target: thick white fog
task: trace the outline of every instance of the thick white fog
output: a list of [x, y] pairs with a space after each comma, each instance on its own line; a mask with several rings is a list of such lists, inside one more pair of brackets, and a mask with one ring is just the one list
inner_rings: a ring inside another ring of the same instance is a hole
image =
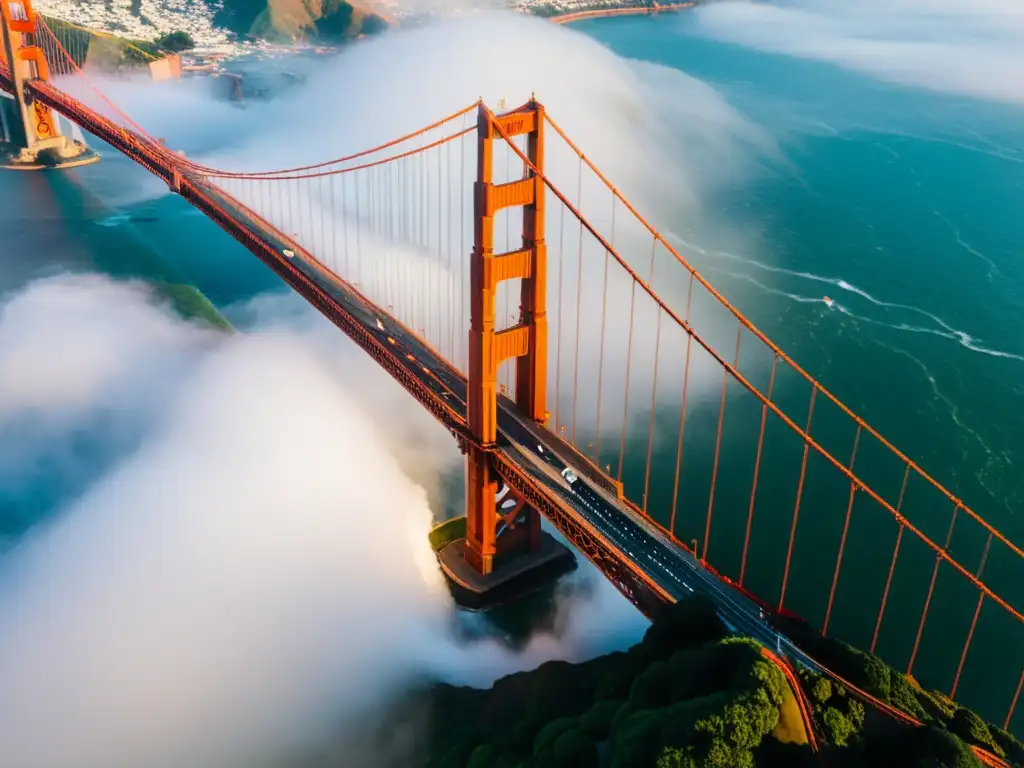
[[[768, 140], [706, 84], [679, 71], [644, 62], [623, 59], [597, 41], [571, 29], [520, 14], [486, 13], [434, 22], [421, 28], [398, 30], [357, 43], [337, 57], [295, 63], [305, 82], [280, 98], [269, 102], [249, 101], [243, 110], [212, 98], [217, 85], [205, 79], [164, 82], [155, 87], [148, 81], [92, 79], [118, 106], [151, 133], [202, 163], [231, 170], [260, 171], [314, 163], [368, 149], [418, 129], [481, 98], [495, 110], [503, 98], [509, 109], [536, 95], [574, 140], [646, 214], [676, 213], [681, 205], [699, 206], [699, 190], [748, 171], [745, 159], [770, 147]], [[87, 87], [68, 81], [63, 84], [101, 111], [110, 111]], [[575, 187], [575, 165], [570, 169]]]
[[[534, 93], [579, 146], [659, 231], [679, 231], [682, 220], [700, 218], [705, 228], [714, 227], [715, 212], [700, 204], [718, 185], [738, 183], [776, 152], [770, 139], [729, 105], [714, 88], [677, 70], [622, 58], [594, 40], [575, 31], [520, 14], [483, 13], [393, 32], [358, 44], [317, 67], [297, 63], [306, 81], [271, 102], [252, 101], [242, 110], [211, 99], [211, 84], [193, 80], [159, 84], [107, 81], [100, 84], [125, 111], [156, 135], [205, 165], [247, 172], [294, 167], [355, 153], [417, 129], [482, 97], [492, 108], [521, 104]], [[424, 201], [397, 183], [374, 182], [390, 202], [381, 207], [379, 194], [373, 224], [367, 214], [371, 170], [325, 180], [254, 182], [214, 180], [295, 238], [329, 266], [418, 331], [457, 366], [466, 367], [468, 253], [471, 243], [471, 189], [473, 169], [434, 149], [428, 160], [411, 171], [433, 193]], [[650, 407], [656, 345], [659, 380], [657, 403], [679, 404], [685, 363], [685, 336], [671, 320], [664, 323], [664, 339], [657, 336], [655, 303], [637, 291], [633, 336], [623, 319], [630, 313], [631, 283], [624, 269], [613, 263], [606, 276], [604, 248], [577, 226], [551, 192], [548, 211], [550, 367], [566, 385], [549, 396], [562, 428], [591, 432], [598, 419], [618, 437], [624, 422], [643, 421]], [[549, 129], [545, 165], [546, 175], [582, 209], [584, 214], [645, 280], [651, 277], [652, 237], [620, 203], [613, 213], [612, 194], [561, 141]], [[734, 346], [737, 322], [698, 286], [690, 316], [696, 330], [718, 348]], [[653, 281], [662, 300], [685, 317], [689, 273], [659, 244]], [[721, 368], [701, 352], [690, 361], [689, 402], [717, 393]], [[497, 294], [498, 328], [516, 321], [516, 285], [506, 283]], [[412, 207], [424, 224], [417, 236], [393, 238], [392, 223]], [[495, 227], [496, 249], [514, 248], [518, 223], [507, 226], [499, 213]], [[578, 389], [576, 426], [562, 418], [577, 370], [586, 384]], [[132, 187], [131, 196], [167, 194], [158, 181]], [[350, 265], [349, 252], [357, 249], [372, 268]], [[506, 153], [495, 147], [495, 173], [503, 174]], [[447, 134], [472, 121], [472, 115], [447, 127]], [[499, 377], [511, 389], [511, 375]]]
[[324, 738], [419, 675], [478, 685], [549, 658], [581, 658], [636, 638], [645, 622], [610, 586], [595, 579], [594, 604], [563, 606], [565, 633], [538, 637], [520, 654], [487, 641], [463, 647], [452, 635], [452, 606], [425, 538], [432, 518], [426, 490], [401, 469], [418, 445], [424, 478], [457, 466], [458, 453], [372, 361], [347, 344], [326, 348], [326, 323], [302, 315], [288, 323], [262, 302], [263, 326], [248, 334], [213, 338], [151, 305], [145, 291], [95, 278], [64, 278], [35, 282], [0, 307], [0, 338], [15, 333], [36, 351], [0, 359], [5, 378], [38, 385], [5, 389], [0, 434], [19, 418], [49, 414], [48, 428], [21, 443], [28, 456], [46, 456], [100, 410], [122, 427], [137, 430], [137, 446], [113, 462], [89, 488], [30, 531], [0, 560], [0, 763], [28, 768], [183, 765], [226, 766], [270, 764], [288, 751]]
[[1007, 103], [1024, 103], [1024, 18], [1017, 0], [869, 0], [847, 3], [824, 0], [786, 0], [771, 3], [742, 1], [709, 4], [694, 12], [699, 29], [716, 38], [767, 51], [831, 63], [887, 81], [948, 93]]
[[[224, 337], [175, 319], [138, 286], [115, 285], [103, 278], [61, 277], [37, 282], [0, 302], [0, 491], [15, 500], [32, 493], [38, 466], [77, 477], [79, 487], [2, 556], [0, 575], [0, 764], [28, 768], [147, 766], [256, 766], [320, 741], [421, 675], [477, 685], [549, 658], [578, 659], [637, 639], [646, 622], [585, 563], [575, 578], [595, 585], [583, 600], [564, 600], [557, 634], [541, 634], [517, 654], [490, 642], [464, 643], [452, 631], [453, 611], [426, 540], [440, 486], [461, 471], [456, 446], [400, 388], [297, 298], [259, 297], [240, 312], [251, 332]], [[296, 165], [357, 151], [421, 126], [478, 98], [517, 105], [535, 92], [584, 150], [656, 224], [700, 213], [699, 194], [750, 169], [745, 159], [771, 148], [711, 87], [675, 71], [623, 60], [583, 35], [544, 22], [505, 14], [449, 21], [359, 44], [316, 71], [292, 94], [239, 109], [212, 98], [210, 83], [101, 83], [116, 102], [151, 132], [203, 162], [250, 170]], [[139, 182], [107, 198], [120, 206], [168, 192], [139, 174]], [[620, 330], [611, 330], [606, 362], [613, 378], [629, 342]], [[654, 361], [649, 331], [635, 341], [634, 359]], [[662, 338], [681, 366], [683, 337]], [[583, 339], [582, 360], [601, 354], [592, 335]], [[572, 174], [572, 163], [552, 153], [553, 173]], [[649, 384], [634, 370], [636, 397], [650, 399]], [[628, 310], [619, 298], [613, 310], [619, 318]], [[621, 399], [610, 408], [621, 419]]]

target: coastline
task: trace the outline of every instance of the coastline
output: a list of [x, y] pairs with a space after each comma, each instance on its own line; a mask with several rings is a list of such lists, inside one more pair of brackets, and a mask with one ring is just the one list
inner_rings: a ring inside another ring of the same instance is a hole
[[[666, 12], [678, 12], [692, 9], [698, 4], [697, 0], [690, 0], [686, 2], [664, 3], [653, 2], [649, 5], [615, 6], [568, 12], [547, 16], [526, 10], [521, 11], [524, 15], [535, 16], [561, 25], [594, 18], [636, 15], [654, 15]], [[361, 6], [367, 8], [373, 13], [385, 19], [393, 29], [401, 26], [401, 20], [378, 9], [378, 3], [373, 0], [363, 0]]]
[[677, 12], [693, 8], [697, 3], [691, 0], [690, 2], [663, 4], [654, 3], [650, 6], [633, 6], [614, 8], [603, 8], [566, 13], [548, 17], [550, 21], [559, 24], [566, 24], [593, 18], [634, 15], [653, 15], [664, 12]]

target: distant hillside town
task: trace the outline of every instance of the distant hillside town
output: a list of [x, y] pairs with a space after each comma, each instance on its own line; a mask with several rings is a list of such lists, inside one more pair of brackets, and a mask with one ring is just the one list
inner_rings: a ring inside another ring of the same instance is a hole
[[566, 14], [573, 14], [588, 11], [607, 10], [631, 7], [651, 7], [651, 0], [509, 0], [511, 10], [519, 12], [543, 16], [554, 16]]
[[[60, 19], [78, 26], [133, 41], [153, 42], [172, 33], [184, 32], [192, 39], [197, 54], [220, 57], [240, 54], [254, 49], [301, 42], [328, 44], [371, 34], [414, 17], [448, 15], [459, 12], [443, 0], [325, 0], [317, 4], [298, 0], [35, 0], [35, 9], [45, 16]], [[481, 7], [505, 7], [517, 12], [549, 16], [618, 8], [651, 6], [651, 0], [481, 0]]]
[[224, 8], [221, 0], [100, 0], [36, 0], [33, 4], [36, 11], [44, 15], [61, 19], [81, 26], [132, 40], [153, 41], [165, 34], [186, 31], [198, 47], [206, 50], [231, 49], [237, 45], [230, 31], [215, 23], [215, 15]]

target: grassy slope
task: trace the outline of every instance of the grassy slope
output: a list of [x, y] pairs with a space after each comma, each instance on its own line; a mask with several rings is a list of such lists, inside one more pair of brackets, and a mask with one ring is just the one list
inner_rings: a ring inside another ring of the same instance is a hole
[[429, 540], [432, 548], [436, 553], [453, 541], [464, 538], [466, 534], [466, 518], [463, 516], [450, 519], [441, 523], [431, 530], [429, 536]]
[[227, 331], [234, 331], [233, 327], [198, 288], [190, 285], [178, 283], [155, 283], [155, 288], [158, 293], [166, 298], [177, 313], [186, 319], [198, 321], [218, 330]]
[[69, 53], [76, 57], [76, 64], [83, 66], [87, 57], [89, 64], [105, 70], [112, 70], [126, 67], [145, 66], [151, 61], [159, 58], [164, 54], [156, 45], [147, 41], [131, 40], [113, 35], [98, 35], [54, 17], [44, 16], [45, 23], [62, 41]]
[[240, 35], [250, 35], [278, 42], [287, 42], [303, 39], [320, 39], [328, 41], [338, 41], [357, 37], [361, 34], [372, 34], [387, 27], [385, 22], [359, 5], [342, 0], [225, 0], [223, 9], [219, 11], [217, 20]]

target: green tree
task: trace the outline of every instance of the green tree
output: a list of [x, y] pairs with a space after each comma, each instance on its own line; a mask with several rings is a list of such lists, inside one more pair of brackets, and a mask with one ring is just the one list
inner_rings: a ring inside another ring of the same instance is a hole
[[673, 747], [669, 747], [664, 749], [659, 756], [656, 764], [656, 768], [698, 768], [696, 761], [690, 753], [686, 750]]
[[598, 768], [600, 761], [596, 745], [593, 740], [579, 729], [573, 728], [562, 733], [555, 742], [553, 748], [553, 759], [552, 763], [555, 768]]
[[682, 648], [693, 647], [722, 638], [726, 633], [713, 603], [708, 600], [700, 598], [691, 598], [666, 607], [647, 630], [641, 642], [639, 653], [644, 662], [649, 663], [670, 658], [675, 651]]
[[322, 16], [314, 21], [315, 30], [319, 36], [330, 39], [342, 40], [350, 35], [354, 10], [352, 5], [347, 2], [324, 2]]
[[469, 758], [466, 764], [466, 768], [489, 768], [495, 764], [499, 757], [497, 751], [491, 744], [481, 744], [474, 749]]
[[622, 701], [614, 700], [602, 700], [596, 702], [580, 719], [580, 725], [583, 731], [592, 738], [599, 741], [607, 738], [611, 731], [614, 719], [620, 708], [624, 705]]
[[924, 721], [929, 719], [928, 713], [919, 700], [917, 692], [904, 674], [893, 669], [889, 668], [889, 697], [888, 702], [893, 706], [919, 720]]
[[720, 714], [707, 717], [696, 724], [694, 731], [712, 736], [712, 743], [717, 742], [743, 749], [752, 749], [759, 745], [762, 738], [772, 730], [778, 722], [779, 712], [764, 689], [758, 689], [752, 693], [740, 697], [727, 705]]
[[595, 695], [596, 699], [601, 700], [606, 699], [621, 700], [627, 698], [633, 681], [633, 675], [629, 665], [629, 657], [625, 654], [615, 654], [615, 663], [610, 663], [600, 678]]
[[630, 689], [629, 702], [634, 709], [639, 710], [664, 706], [670, 703], [671, 695], [671, 678], [668, 665], [663, 661], [658, 661], [653, 664], [639, 676], [635, 679]]
[[853, 727], [855, 732], [859, 733], [862, 729], [864, 725], [865, 715], [865, 708], [860, 702], [853, 699], [847, 698], [847, 710], [846, 714], [848, 719]]
[[955, 734], [968, 744], [975, 744], [995, 753], [1001, 757], [1005, 756], [1005, 752], [996, 742], [989, 728], [983, 720], [972, 711], [961, 708], [956, 711], [948, 727], [949, 731]]
[[614, 732], [612, 768], [631, 768], [651, 765], [656, 759], [663, 745], [662, 737], [663, 715], [658, 710], [646, 710], [630, 714]]
[[1004, 730], [994, 725], [990, 725], [989, 729], [995, 741], [1003, 750], [1007, 756], [1008, 760], [1015, 766], [1024, 766], [1024, 743]]
[[388, 29], [388, 25], [386, 21], [375, 14], [368, 14], [362, 18], [360, 33], [368, 36], [380, 33]]
[[564, 732], [579, 729], [575, 718], [564, 717], [552, 721], [543, 727], [537, 735], [533, 745], [533, 755], [536, 763], [540, 766], [546, 766], [553, 765], [554, 761], [555, 745]]
[[161, 36], [155, 41], [155, 45], [161, 50], [170, 53], [177, 53], [195, 48], [195, 42], [189, 33], [182, 31], [176, 31]]
[[850, 738], [856, 733], [853, 725], [843, 712], [832, 706], [825, 708], [821, 716], [821, 720], [828, 733], [828, 738], [829, 742], [837, 746], [846, 746]]
[[823, 704], [828, 702], [832, 695], [832, 689], [830, 681], [823, 677], [818, 677], [811, 687], [811, 695], [816, 702]]

